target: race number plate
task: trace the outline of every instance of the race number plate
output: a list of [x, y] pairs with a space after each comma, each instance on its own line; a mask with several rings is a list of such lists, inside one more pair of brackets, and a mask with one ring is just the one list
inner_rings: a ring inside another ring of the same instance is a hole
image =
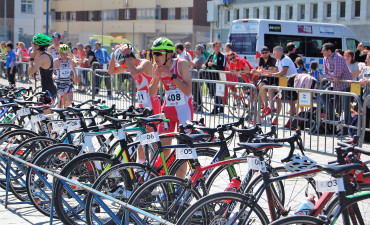
[[152, 132], [150, 133], [142, 134], [140, 137], [140, 142], [142, 145], [147, 144], [153, 143], [155, 142], [159, 142], [159, 137], [158, 132]]
[[78, 129], [81, 127], [80, 122], [79, 120], [74, 120], [76, 121], [69, 121], [65, 123], [65, 128], [66, 128], [68, 132]]
[[33, 115], [31, 117], [31, 121], [34, 123], [39, 122], [46, 119], [45, 115], [42, 113], [43, 114]]
[[54, 122], [53, 121], [52, 126], [53, 131], [58, 132], [62, 130], [64, 130], [64, 122]]
[[257, 158], [256, 158], [250, 157], [252, 158], [248, 158], [248, 166], [250, 170], [257, 170], [261, 171], [262, 170], [261, 161]]
[[19, 116], [26, 116], [30, 114], [30, 109], [28, 108], [23, 108], [19, 110], [18, 109], [17, 114]]
[[125, 138], [125, 131], [124, 133], [123, 129], [119, 129], [118, 131], [112, 131], [112, 132], [114, 136], [114, 138], [116, 138], [118, 140], [124, 140]]
[[196, 149], [194, 148], [180, 148], [176, 149], [176, 158], [179, 159], [196, 159], [197, 157]]
[[316, 190], [319, 192], [333, 192], [344, 191], [344, 185], [343, 178], [335, 178], [330, 180], [324, 181], [320, 181], [316, 180]]

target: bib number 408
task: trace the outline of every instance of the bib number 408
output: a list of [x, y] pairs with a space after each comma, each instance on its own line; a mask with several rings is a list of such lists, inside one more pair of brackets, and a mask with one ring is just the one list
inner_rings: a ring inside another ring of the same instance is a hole
[[167, 100], [170, 101], [180, 101], [181, 99], [181, 95], [179, 94], [171, 94], [170, 96], [169, 94]]

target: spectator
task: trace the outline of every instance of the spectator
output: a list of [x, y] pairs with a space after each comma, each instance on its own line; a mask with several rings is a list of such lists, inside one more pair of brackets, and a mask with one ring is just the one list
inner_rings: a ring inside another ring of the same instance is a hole
[[[297, 69], [296, 69], [295, 65], [291, 59], [283, 54], [283, 47], [279, 46], [275, 46], [273, 50], [273, 53], [277, 61], [275, 66], [277, 67], [278, 71], [279, 72], [277, 72], [272, 73], [268, 72], [264, 74], [269, 75], [273, 78], [278, 77], [288, 77], [292, 75], [297, 73]], [[290, 114], [291, 118], [296, 112], [295, 105], [296, 96], [292, 95], [292, 96], [293, 97], [289, 98], [290, 110]], [[278, 113], [275, 119], [274, 119], [272, 123], [273, 125], [277, 125], [280, 112], [282, 108], [281, 105], [281, 97], [277, 98], [278, 104]], [[288, 120], [288, 121], [285, 125], [285, 127], [290, 127], [290, 120]]]
[[204, 52], [203, 53], [206, 59], [208, 59], [208, 58], [210, 54], [209, 50], [208, 52], [207, 50], [207, 46], [204, 42], [204, 44], [202, 44], [204, 48]]
[[322, 77], [321, 73], [316, 69], [318, 69], [318, 65], [317, 61], [312, 61], [310, 64], [310, 71], [311, 69], [310, 73], [312, 77], [313, 76], [316, 80], [320, 82], [322, 81]]
[[297, 72], [300, 73], [306, 73], [306, 70], [303, 58], [301, 57], [297, 57], [295, 61], [295, 65], [297, 66]]
[[295, 62], [296, 58], [300, 56], [294, 52], [296, 52], [296, 47], [294, 43], [293, 42], [289, 42], [286, 47], [288, 52], [287, 56], [294, 62]]
[[74, 52], [73, 51], [72, 43], [71, 42], [67, 42], [68, 47], [69, 45], [70, 51], [70, 52]]
[[[226, 57], [230, 52], [233, 52], [232, 49], [232, 44], [230, 43], [226, 43], [225, 46], [225, 53]], [[228, 58], [227, 56], [226, 58], [228, 65], [228, 67], [231, 63]], [[238, 54], [234, 52], [234, 54], [236, 58], [239, 58]]]
[[[201, 45], [197, 45], [195, 49], [195, 53], [196, 57], [192, 60], [194, 61], [189, 61], [190, 66], [194, 69], [198, 70], [198, 71], [203, 67], [201, 66], [205, 63], [206, 59], [204, 56], [204, 47]], [[200, 92], [201, 90], [200, 85], [202, 84], [198, 82], [193, 82], [192, 85], [192, 90], [194, 98], [194, 110], [198, 111], [201, 110], [202, 104], [202, 96]], [[193, 71], [192, 75], [192, 79], [198, 79], [198, 72], [194, 71]]]
[[247, 74], [250, 73], [253, 68], [249, 62], [245, 59], [240, 57], [237, 57], [237, 54], [232, 51], [230, 51], [227, 55], [228, 60], [230, 61], [230, 66], [229, 64], [230, 71], [234, 73], [236, 79], [233, 80], [236, 82], [240, 82], [242, 81], [237, 78], [240, 77], [247, 83], [248, 83], [251, 81]]
[[188, 52], [184, 50], [184, 48], [183, 44], [179, 43], [178, 42], [175, 46], [175, 49], [177, 56], [178, 59], [185, 59], [189, 61], [192, 61], [192, 57], [191, 56]]
[[28, 49], [28, 53], [29, 55], [32, 51], [34, 47], [34, 44], [32, 40], [30, 43], [30, 47]]
[[78, 48], [77, 47], [73, 47], [72, 50], [73, 61], [75, 61], [75, 64], [78, 60], [77, 61], [78, 58]]
[[[202, 65], [202, 68], [205, 69], [212, 71], [213, 70], [223, 71], [225, 70], [226, 62], [226, 56], [220, 52], [221, 46], [221, 42], [219, 41], [214, 41], [213, 43], [213, 47], [214, 53], [210, 54], [210, 55], [206, 61], [206, 63]], [[208, 84], [209, 91], [211, 96], [215, 98], [215, 106], [213, 110], [212, 109], [211, 114], [214, 114], [223, 113], [224, 109], [223, 105], [222, 104], [222, 98], [215, 95], [216, 93], [216, 85], [214, 84]], [[219, 80], [219, 73], [215, 72], [216, 73], [208, 72], [205, 77], [211, 80]]]
[[[95, 56], [99, 64], [98, 68], [101, 69], [103, 69], [103, 65], [109, 63], [109, 62], [111, 58], [105, 49], [101, 47], [101, 43], [99, 42], [95, 42]], [[107, 87], [108, 91], [108, 97], [110, 98], [112, 97], [111, 86], [111, 81], [110, 76], [105, 76], [104, 74], [105, 86]], [[101, 80], [99, 76], [96, 76], [96, 80], [95, 93], [98, 94], [99, 90], [101, 87]]]
[[142, 50], [140, 54], [140, 58], [143, 59], [145, 59], [145, 50]]
[[52, 37], [52, 44], [51, 46], [47, 48], [47, 52], [52, 55], [53, 59], [58, 58], [60, 57], [59, 50], [59, 45], [62, 44], [61, 41], [61, 37], [62, 37], [60, 33], [56, 32], [54, 32], [51, 37]]
[[[84, 47], [81, 43], [77, 43], [77, 64], [82, 68], [88, 68], [89, 66], [88, 62], [85, 61], [87, 55], [84, 49]], [[88, 71], [84, 70], [77, 70], [78, 77], [79, 76], [81, 76], [79, 90], [86, 91], [86, 89], [88, 85]]]
[[150, 47], [149, 54], [149, 59], [153, 64], [153, 57], [152, 50]]
[[[0, 60], [6, 60], [6, 42], [4, 41], [3, 40], [0, 44]], [[4, 62], [0, 62], [0, 76], [3, 76], [3, 71], [5, 64]]]
[[6, 57], [6, 63], [7, 73], [9, 85], [11, 87], [15, 87], [15, 82], [16, 64], [16, 55], [14, 51], [13, 52], [13, 47], [14, 47], [12, 42], [8, 42], [6, 45], [7, 56]]
[[194, 53], [192, 49], [191, 51], [191, 46], [190, 42], [186, 42], [185, 44], [185, 48], [188, 53], [190, 54], [193, 59], [194, 57]]
[[343, 56], [344, 53], [342, 49], [336, 49], [335, 52], [340, 55]]
[[353, 80], [357, 80], [358, 75], [361, 73], [358, 63], [354, 61], [354, 52], [351, 50], [346, 50], [344, 53], [343, 57], [345, 60], [350, 72], [351, 72], [353, 79]]
[[[255, 75], [262, 75], [265, 71], [276, 72], [276, 59], [271, 56], [269, 48], [267, 46], [263, 46], [261, 50], [261, 54], [262, 56], [259, 61], [259, 65], [257, 69], [253, 69], [251, 72]], [[266, 92], [264, 89], [261, 94], [262, 102], [262, 104], [263, 108], [261, 112], [266, 116], [270, 114], [271, 112], [275, 112], [276, 110], [272, 101], [273, 93], [274, 91], [270, 89], [268, 95], [270, 99], [270, 107], [266, 98]], [[278, 78], [268, 76], [266, 77], [262, 77], [261, 82], [259, 85], [259, 89], [266, 85], [278, 85]]]
[[370, 46], [365, 46], [364, 47], [363, 42], [360, 42], [358, 46], [357, 47], [355, 54], [354, 60], [357, 62], [365, 62], [367, 55], [368, 51], [369, 53], [370, 47]]
[[[363, 69], [360, 75], [358, 76], [360, 84], [363, 86], [366, 86], [370, 81], [370, 52], [368, 52], [365, 61], [366, 65]], [[369, 128], [370, 109], [370, 102], [367, 103], [366, 114], [366, 128]], [[370, 142], [370, 132], [365, 132], [365, 136], [364, 140], [367, 142]], [[363, 94], [363, 98], [365, 99], [368, 93], [364, 93], [366, 94]], [[364, 90], [366, 90], [365, 87]]]
[[[349, 92], [350, 90], [350, 83], [344, 83], [339, 81], [344, 80], [352, 80], [352, 75], [348, 68], [348, 67], [343, 57], [336, 53], [334, 45], [331, 43], [325, 43], [322, 48], [322, 52], [324, 57], [324, 74], [325, 78], [334, 79], [331, 83], [331, 87], [328, 87], [327, 90], [332, 90], [336, 91]], [[321, 94], [320, 96], [321, 100], [324, 105], [325, 112], [329, 115], [329, 119], [334, 120], [335, 111], [333, 106], [328, 95], [326, 94]], [[347, 95], [344, 99], [344, 108], [345, 124], [349, 125], [350, 115], [350, 99]], [[344, 128], [343, 135], [348, 134], [348, 130]]]
[[[28, 62], [29, 56], [28, 51], [25, 47], [25, 44], [23, 42], [19, 42], [18, 47], [19, 47], [17, 57], [17, 61], [20, 62]], [[23, 78], [24, 75], [26, 77], [25, 81], [29, 81], [28, 77], [29, 76], [24, 73], [27, 71], [24, 71], [23, 66], [24, 64], [19, 63], [17, 67], [18, 75], [18, 79], [20, 80], [24, 79]]]
[[92, 46], [88, 44], [86, 45], [85, 46], [86, 58], [84, 61], [87, 63], [88, 63], [89, 67], [94, 69], [96, 68], [93, 68], [93, 63], [96, 62], [97, 62], [97, 60], [95, 56], [95, 54], [92, 50], [91, 47]]

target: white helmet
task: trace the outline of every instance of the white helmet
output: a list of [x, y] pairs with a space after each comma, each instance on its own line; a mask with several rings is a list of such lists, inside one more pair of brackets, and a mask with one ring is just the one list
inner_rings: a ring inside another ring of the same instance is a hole
[[[296, 154], [295, 154], [291, 157], [290, 161], [286, 164], [285, 163], [285, 167], [288, 171], [295, 172], [299, 172], [311, 169], [316, 166], [317, 163], [313, 160], [304, 155]], [[313, 176], [316, 174], [311, 174], [307, 176]], [[305, 177], [307, 177], [306, 175]]]
[[125, 60], [125, 58], [122, 52], [119, 48], [117, 48], [114, 53], [114, 55], [115, 63], [119, 63]]

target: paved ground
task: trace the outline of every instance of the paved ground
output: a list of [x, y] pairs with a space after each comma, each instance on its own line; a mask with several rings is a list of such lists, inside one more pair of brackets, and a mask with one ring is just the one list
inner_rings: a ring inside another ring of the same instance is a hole
[[[14, 204], [8, 206], [8, 209], [5, 209], [3, 202], [0, 206], [0, 221], [4, 224], [48, 224], [50, 219], [40, 213], [30, 205], [24, 204]], [[335, 160], [336, 159], [328, 154], [333, 152], [333, 148], [339, 140], [335, 135], [329, 135], [325, 137], [324, 135], [310, 135], [306, 132], [303, 132], [303, 136], [305, 147], [314, 151], [318, 150], [328, 153], [326, 154], [307, 152], [307, 155], [318, 162], [318, 163], [325, 164], [329, 161]], [[233, 117], [226, 115], [230, 109], [225, 109], [225, 113], [218, 116], [213, 116], [208, 113], [212, 108], [212, 101], [209, 101], [205, 106], [203, 112], [195, 113], [195, 120], [203, 116], [206, 120], [206, 124], [212, 126], [219, 124], [227, 123], [233, 121]], [[113, 93], [113, 98], [106, 98], [106, 92], [102, 91], [97, 95], [96, 99], [101, 98], [106, 100], [108, 105], [117, 104], [117, 108], [123, 108], [129, 104], [127, 99], [122, 98], [117, 95], [117, 93]], [[283, 149], [277, 149], [274, 153], [274, 160], [277, 162], [286, 157], [289, 149], [285, 146]], [[281, 127], [285, 124], [286, 120], [280, 120], [278, 132], [279, 137], [289, 137], [294, 131], [287, 130]], [[84, 93], [74, 92], [76, 101], [83, 101], [91, 98], [91, 93]], [[5, 191], [1, 189], [0, 192], [0, 199], [5, 200]], [[268, 131], [269, 129], [270, 123], [268, 119], [263, 125]], [[10, 196], [10, 202], [18, 201], [11, 194]], [[296, 197], [295, 201], [299, 203], [303, 199], [300, 197]], [[7, 83], [5, 79], [0, 78], [0, 83], [5, 84]], [[30, 84], [18, 83], [18, 86], [27, 86]], [[364, 147], [370, 149], [368, 144], [365, 144]], [[364, 161], [366, 159], [370, 159], [369, 157], [363, 157]], [[60, 222], [55, 222], [55, 224], [60, 224]]]

